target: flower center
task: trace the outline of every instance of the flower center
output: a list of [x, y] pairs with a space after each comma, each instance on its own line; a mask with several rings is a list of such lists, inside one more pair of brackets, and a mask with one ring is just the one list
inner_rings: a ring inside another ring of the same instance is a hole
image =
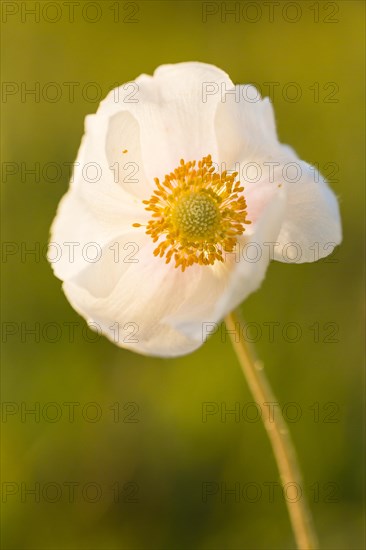
[[219, 208], [214, 199], [209, 195], [203, 191], [199, 191], [183, 195], [173, 208], [171, 214], [171, 218], [173, 223], [177, 228], [182, 237], [193, 241], [202, 242], [213, 239], [219, 226], [221, 217]]
[[[229, 174], [225, 171], [220, 174], [215, 171], [210, 154], [196, 164], [196, 160], [185, 163], [182, 159], [179, 167], [166, 176], [162, 183], [155, 177], [156, 189], [150, 199], [143, 201], [147, 210], [152, 212], [152, 216], [146, 227], [146, 233], [150, 235], [154, 242], [160, 241], [154, 252], [155, 256], [166, 257], [166, 264], [175, 259], [175, 267], [179, 267], [184, 271], [187, 267], [196, 263], [203, 265], [211, 265], [218, 261], [224, 262], [223, 252], [232, 252], [238, 237], [245, 231], [245, 224], [252, 223], [246, 219], [246, 204], [239, 181], [235, 181], [238, 174], [236, 172]], [[142, 225], [135, 222], [134, 228]]]

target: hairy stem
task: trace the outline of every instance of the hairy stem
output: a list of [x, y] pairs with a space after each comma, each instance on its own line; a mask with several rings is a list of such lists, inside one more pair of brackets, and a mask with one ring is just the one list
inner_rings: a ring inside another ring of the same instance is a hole
[[235, 352], [255, 401], [260, 408], [264, 424], [274, 453], [283, 488], [290, 482], [301, 488], [301, 497], [292, 501], [286, 498], [286, 502], [297, 545], [300, 550], [315, 550], [319, 548], [316, 535], [313, 528], [311, 514], [307, 504], [304, 492], [304, 487], [296, 453], [288, 429], [281, 413], [276, 407], [271, 408], [263, 405], [277, 402], [265, 374], [262, 364], [256, 359], [252, 355], [241, 335], [239, 318], [233, 311], [225, 320]]

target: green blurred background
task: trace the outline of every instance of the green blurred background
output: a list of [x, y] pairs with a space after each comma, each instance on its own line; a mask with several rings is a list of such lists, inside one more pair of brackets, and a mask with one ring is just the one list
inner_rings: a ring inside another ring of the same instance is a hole
[[[262, 423], [249, 421], [251, 397], [229, 342], [222, 343], [219, 332], [196, 353], [176, 360], [153, 359], [121, 350], [103, 338], [91, 343], [85, 338], [85, 324], [67, 302], [44, 257], [22, 256], [21, 249], [46, 243], [57, 205], [68, 186], [68, 168], [57, 178], [51, 168], [38, 179], [23, 172], [35, 163], [73, 163], [83, 131], [84, 116], [96, 110], [100, 98], [112, 88], [164, 63], [197, 60], [213, 63], [227, 71], [235, 83], [257, 83], [268, 96], [268, 82], [277, 82], [273, 99], [280, 138], [294, 147], [302, 158], [316, 164], [333, 179], [332, 186], [340, 200], [345, 240], [328, 261], [298, 266], [272, 263], [262, 288], [248, 299], [242, 308], [245, 319], [263, 332], [256, 345], [278, 399], [291, 419], [290, 428], [301, 460], [307, 493], [323, 550], [364, 549], [363, 494], [363, 357], [362, 276], [363, 254], [363, 37], [364, 3], [360, 1], [322, 2], [227, 2], [237, 15], [225, 15], [225, 3], [177, 2], [80, 2], [75, 5], [74, 22], [70, 22], [69, 2], [2, 2], [3, 20], [2, 81], [7, 84], [2, 98], [3, 239], [14, 253], [3, 260], [3, 297], [2, 446], [2, 541], [4, 549], [142, 549], [270, 549], [295, 548], [284, 500], [277, 487], [271, 500], [268, 485], [280, 481]], [[291, 102], [283, 92], [289, 82], [296, 82], [303, 96]], [[20, 93], [26, 82], [29, 89], [40, 85], [40, 98]], [[278, 322], [274, 342], [269, 341], [267, 323]], [[209, 401], [217, 412], [203, 420], [202, 412]], [[24, 331], [39, 324], [40, 342]], [[62, 96], [53, 101], [52, 81], [62, 88]], [[57, 323], [63, 332], [57, 341], [51, 342], [56, 333], [48, 323]], [[237, 406], [243, 413], [240, 420], [224, 412]], [[78, 82], [72, 102], [65, 82]], [[24, 10], [41, 9], [39, 23]], [[39, 407], [40, 416], [21, 414], [30, 407]], [[236, 486], [241, 492], [236, 499], [224, 492]], [[73, 343], [65, 323], [76, 323]], [[77, 403], [73, 422], [66, 403]], [[202, 498], [203, 482], [214, 494]], [[300, 338], [296, 339], [289, 322], [300, 328]], [[25, 493], [33, 488], [40, 496]]]

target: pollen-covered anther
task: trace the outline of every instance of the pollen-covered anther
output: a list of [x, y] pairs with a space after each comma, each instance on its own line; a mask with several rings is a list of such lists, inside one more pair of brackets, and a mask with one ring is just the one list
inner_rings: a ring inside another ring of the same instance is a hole
[[[154, 242], [160, 241], [154, 252], [154, 256], [165, 257], [167, 263], [174, 259], [176, 267], [180, 267], [182, 271], [195, 263], [203, 265], [212, 265], [217, 261], [224, 262], [223, 252], [232, 252], [237, 242], [237, 237], [245, 231], [245, 224], [249, 224], [246, 211], [247, 205], [242, 193], [244, 189], [236, 179], [238, 174], [234, 172], [229, 174], [225, 171], [221, 173], [216, 172], [210, 154], [198, 162], [181, 160], [180, 165], [161, 182], [155, 177], [156, 189], [150, 199], [143, 201], [148, 211], [153, 213], [146, 227], [146, 232]], [[133, 225], [139, 228], [139, 223]]]

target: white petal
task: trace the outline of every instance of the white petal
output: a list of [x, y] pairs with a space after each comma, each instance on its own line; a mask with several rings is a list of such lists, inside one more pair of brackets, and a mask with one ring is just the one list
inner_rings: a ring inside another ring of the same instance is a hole
[[220, 159], [226, 163], [226, 169], [235, 169], [235, 165], [240, 162], [252, 162], [265, 159], [269, 160], [281, 154], [281, 145], [278, 140], [276, 130], [273, 109], [269, 99], [261, 99], [259, 92], [252, 86], [237, 85], [234, 94], [230, 93], [225, 95], [217, 110], [215, 124]]
[[56, 276], [63, 280], [73, 277], [82, 270], [90, 266], [92, 258], [97, 257], [107, 243], [124, 235], [124, 243], [134, 241], [138, 230], [133, 228], [132, 224], [136, 222], [143, 223], [146, 218], [147, 214], [142, 207], [142, 203], [136, 204], [132, 203], [130, 197], [126, 197], [118, 206], [117, 211], [110, 210], [98, 212], [90, 208], [86, 201], [79, 197], [77, 193], [72, 189], [61, 199], [57, 213], [51, 228], [49, 252], [49, 260]]
[[[138, 263], [114, 262], [108, 246], [105, 247], [101, 261], [89, 267], [72, 279], [64, 282], [64, 290], [70, 302], [76, 310], [88, 320], [98, 324], [105, 335], [120, 346], [142, 353], [163, 356], [173, 356], [188, 353], [201, 345], [202, 341], [199, 335], [193, 338], [173, 326], [173, 321], [185, 316], [193, 321], [198, 320], [199, 325], [209, 315], [226, 286], [230, 261], [221, 269], [213, 269], [208, 266], [193, 265], [183, 273], [172, 264], [165, 264], [164, 258], [153, 257], [153, 250], [156, 245], [141, 231], [136, 241], [139, 247], [136, 257]], [[137, 342], [131, 342], [127, 337], [129, 331], [122, 330], [129, 325], [137, 328]], [[116, 339], [116, 326], [120, 328], [119, 338]]]
[[336, 245], [340, 244], [342, 237], [341, 220], [336, 196], [316, 169], [302, 161], [298, 161], [299, 173], [299, 180], [295, 182], [283, 181], [287, 199], [285, 212], [281, 230], [277, 238], [278, 244], [275, 248], [275, 259], [279, 261], [300, 263], [311, 262], [329, 255]]
[[[282, 154], [276, 161], [270, 161], [271, 166], [265, 161], [256, 163], [258, 167], [253, 170], [253, 179], [242, 181], [245, 187], [244, 194], [247, 204], [248, 219], [253, 222], [260, 218], [262, 212], [268, 203], [274, 200], [278, 193], [284, 192], [286, 199], [284, 215], [279, 234], [273, 242], [275, 243], [273, 259], [284, 262], [290, 262], [301, 263], [314, 261], [330, 254], [336, 245], [340, 243], [342, 238], [341, 223], [338, 204], [336, 197], [323, 178], [315, 168], [304, 162], [292, 156], [284, 159]], [[255, 181], [258, 168], [260, 176], [259, 180]], [[239, 166], [241, 171], [245, 165], [243, 163]]]
[[153, 180], [148, 180], [145, 173], [141, 152], [139, 124], [132, 114], [126, 111], [121, 111], [110, 118], [108, 125], [108, 130], [105, 139], [105, 146], [108, 163], [112, 170], [114, 176], [118, 181], [118, 185], [131, 194], [138, 197], [142, 200], [150, 197], [154, 190], [155, 185]]
[[286, 193], [286, 206], [283, 223], [277, 240], [278, 244], [275, 249], [274, 259], [287, 262], [307, 262], [324, 257], [332, 252], [335, 246], [341, 242], [342, 236], [338, 203], [334, 194], [317, 170], [299, 159], [296, 154], [290, 147], [279, 142], [276, 133], [272, 107], [268, 99], [251, 102], [246, 99], [256, 97], [252, 87], [237, 87], [237, 96], [228, 94], [225, 101], [218, 107], [216, 117], [216, 132], [220, 156], [224, 160], [226, 169], [234, 169], [239, 172], [239, 178], [245, 188], [244, 193], [248, 206], [248, 219], [255, 222], [268, 202], [276, 195], [279, 185]]
[[[101, 114], [97, 114], [87, 116], [85, 120], [85, 132], [78, 155], [73, 186], [91, 206], [99, 210], [118, 212], [119, 205], [131, 195], [140, 202], [142, 197], [147, 198], [151, 195], [151, 185], [147, 180], [143, 168], [139, 135], [139, 125], [129, 112], [120, 112], [111, 117]], [[93, 181], [94, 175], [99, 170], [99, 177]]]
[[[214, 160], [218, 158], [214, 127], [216, 110], [221, 100], [221, 85], [227, 89], [232, 88], [233, 84], [225, 73], [214, 66], [201, 63], [192, 62], [160, 66], [151, 77], [144, 75], [137, 78], [133, 84], [137, 87], [135, 97], [126, 96], [126, 85], [111, 93], [101, 104], [97, 116], [110, 117], [121, 111], [128, 111], [138, 121], [140, 132], [142, 162], [147, 179], [152, 182], [155, 177], [162, 178], [178, 166], [181, 158], [188, 160], [199, 160], [210, 153]], [[116, 96], [120, 101], [116, 104]]]

